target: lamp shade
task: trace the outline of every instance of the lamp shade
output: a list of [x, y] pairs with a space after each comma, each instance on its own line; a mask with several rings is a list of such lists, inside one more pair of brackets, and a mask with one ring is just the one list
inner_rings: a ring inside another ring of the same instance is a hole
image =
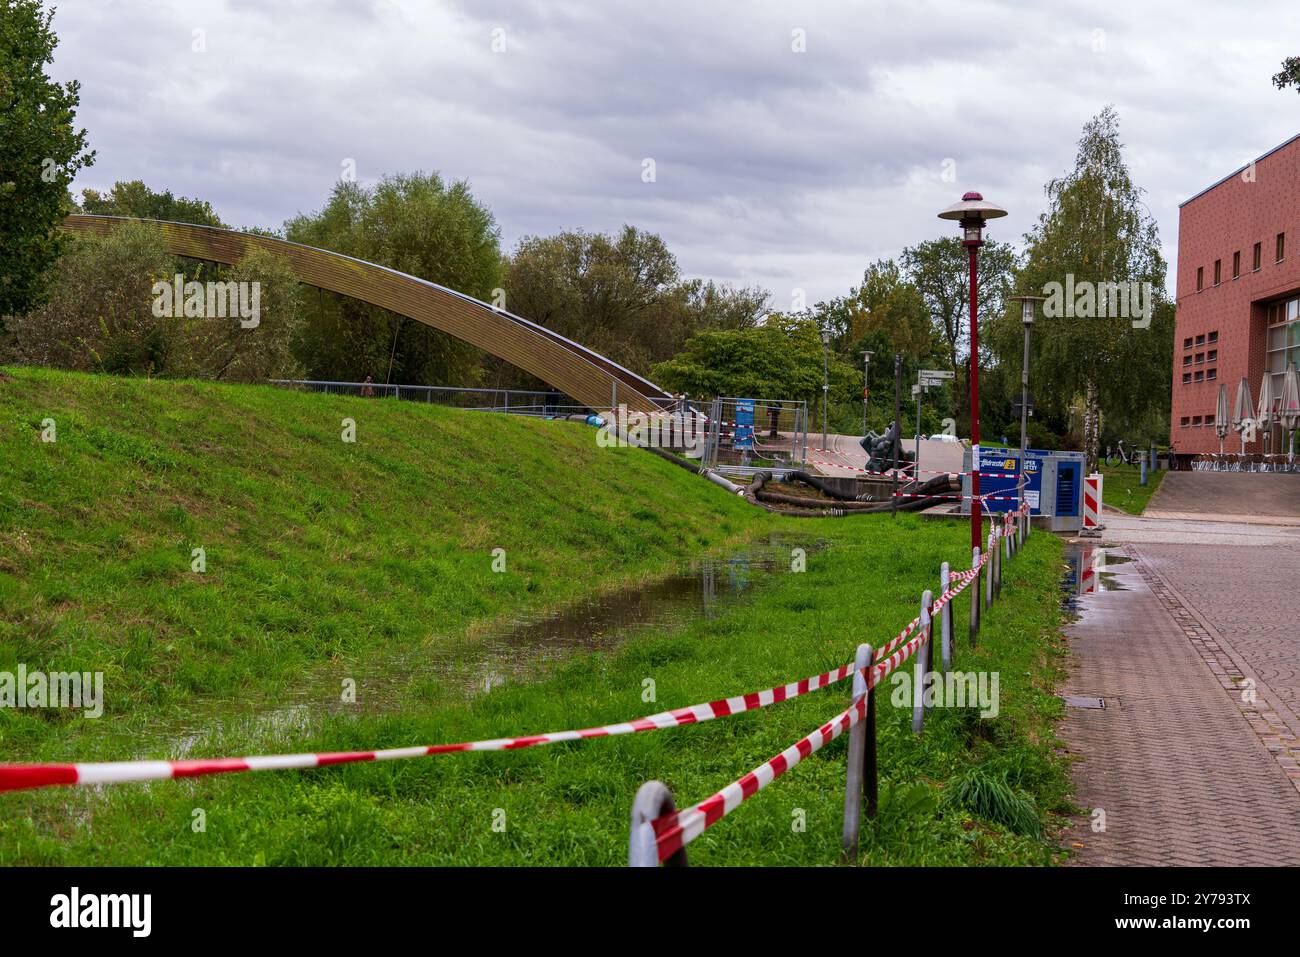
[[938, 218], [958, 221], [972, 219], [980, 219], [984, 220], [1008, 216], [1007, 210], [995, 204], [985, 201], [980, 193], [972, 191], [965, 194], [960, 202], [955, 203], [938, 213]]

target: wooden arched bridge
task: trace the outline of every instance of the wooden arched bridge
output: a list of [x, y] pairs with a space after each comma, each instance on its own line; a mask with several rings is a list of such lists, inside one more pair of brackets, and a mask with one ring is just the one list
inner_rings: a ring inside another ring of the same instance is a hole
[[263, 249], [289, 262], [302, 283], [367, 302], [434, 327], [519, 367], [593, 409], [609, 409], [621, 403], [636, 411], [653, 412], [671, 397], [656, 385], [602, 356], [535, 323], [435, 283], [385, 267], [334, 252], [265, 236], [206, 226], [119, 217], [75, 214], [64, 220], [63, 229], [74, 234], [105, 235], [127, 223], [145, 223], [162, 231], [171, 254], [234, 265], [255, 249]]

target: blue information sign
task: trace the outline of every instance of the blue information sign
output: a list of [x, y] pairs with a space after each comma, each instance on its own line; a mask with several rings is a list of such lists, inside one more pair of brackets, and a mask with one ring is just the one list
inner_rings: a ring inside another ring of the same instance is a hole
[[[1016, 498], [1021, 466], [1019, 449], [985, 447], [981, 449], [980, 470], [980, 494], [993, 496], [987, 501], [987, 510], [994, 512], [1010, 511], [1017, 507]], [[1031, 514], [1040, 514], [1040, 496], [1042, 475], [1041, 460], [1052, 453], [1030, 448], [1027, 452], [1025, 497], [1031, 508]]]
[[740, 399], [736, 401], [736, 421], [733, 448], [738, 449], [752, 449], [754, 437], [754, 418], [755, 404], [754, 400]]

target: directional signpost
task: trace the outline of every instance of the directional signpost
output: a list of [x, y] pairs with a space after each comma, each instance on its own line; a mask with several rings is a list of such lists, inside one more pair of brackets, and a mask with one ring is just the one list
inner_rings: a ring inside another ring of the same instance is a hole
[[912, 387], [912, 394], [917, 398], [917, 418], [915, 452], [916, 481], [920, 481], [919, 459], [921, 447], [921, 401], [923, 393], [930, 388], [937, 387], [954, 378], [954, 373], [950, 371], [921, 369], [918, 373], [918, 382]]

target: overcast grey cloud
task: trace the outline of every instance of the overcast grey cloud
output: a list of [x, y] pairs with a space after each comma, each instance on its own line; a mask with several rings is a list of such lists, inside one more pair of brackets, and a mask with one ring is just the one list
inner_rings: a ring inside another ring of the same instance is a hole
[[[387, 173], [421, 169], [468, 181], [498, 217], [507, 250], [521, 237], [575, 227], [607, 231], [628, 222], [663, 234], [688, 274], [769, 288], [779, 309], [801, 288], [810, 303], [846, 292], [870, 261], [950, 230], [934, 213], [973, 188], [1012, 211], [991, 234], [1017, 242], [1043, 208], [1043, 184], [1070, 167], [1081, 125], [1109, 102], [1118, 108], [1133, 176], [1145, 188], [1171, 263], [1175, 252], [1178, 202], [1298, 131], [1300, 95], [1274, 90], [1269, 79], [1285, 56], [1300, 54], [1300, 7], [1293, 3], [1229, 4], [1204, 0], [1051, 3], [918, 0], [911, 2], [601, 2], [320, 0], [63, 0], [54, 21], [61, 42], [53, 73], [83, 83], [80, 117], [99, 158], [75, 186], [103, 188], [125, 178], [210, 200], [228, 223], [277, 227], [289, 216], [319, 208], [349, 159], [364, 183]], [[655, 182], [641, 178], [646, 158], [655, 161]]]

